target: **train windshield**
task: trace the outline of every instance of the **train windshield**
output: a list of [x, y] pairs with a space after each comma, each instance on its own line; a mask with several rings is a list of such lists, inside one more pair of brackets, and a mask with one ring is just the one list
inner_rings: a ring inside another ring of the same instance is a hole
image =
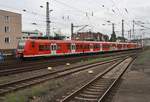
[[18, 44], [18, 49], [24, 49], [25, 44], [25, 40], [20, 40]]

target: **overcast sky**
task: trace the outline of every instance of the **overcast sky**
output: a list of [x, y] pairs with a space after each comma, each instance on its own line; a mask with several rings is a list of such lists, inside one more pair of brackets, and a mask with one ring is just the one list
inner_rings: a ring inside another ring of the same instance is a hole
[[[72, 21], [75, 25], [89, 25], [88, 27], [83, 30], [84, 31], [88, 31], [89, 29], [95, 32], [99, 32], [110, 35], [112, 32], [112, 26], [106, 21], [112, 21], [110, 22], [115, 23], [115, 29], [118, 36], [121, 34], [121, 20], [124, 19], [125, 21], [125, 33], [127, 37], [127, 31], [131, 29], [132, 29], [132, 21], [134, 20], [139, 24], [135, 26], [136, 31], [134, 32], [138, 35], [139, 35], [144, 32], [146, 37], [150, 37], [149, 35], [150, 35], [148, 28], [150, 24], [150, 1], [146, 0], [0, 0], [0, 9], [2, 9], [16, 12], [22, 14], [22, 23], [23, 27], [22, 30], [33, 30], [37, 29], [43, 32], [45, 32], [45, 25], [46, 21], [45, 17], [46, 7], [46, 1], [50, 2], [50, 9], [54, 9], [53, 10], [50, 15], [52, 23], [51, 24], [51, 32], [55, 31], [64, 33], [62, 34], [70, 35], [70, 25]], [[144, 28], [140, 27], [139, 25], [142, 25], [147, 28]], [[76, 31], [81, 28], [75, 28], [75, 32]], [[33, 25], [32, 23], [36, 23], [38, 25]], [[140, 29], [145, 29], [144, 31], [140, 31]], [[23, 12], [23, 9], [27, 10], [25, 11], [27, 12]], [[40, 7], [42, 4], [43, 8]]]

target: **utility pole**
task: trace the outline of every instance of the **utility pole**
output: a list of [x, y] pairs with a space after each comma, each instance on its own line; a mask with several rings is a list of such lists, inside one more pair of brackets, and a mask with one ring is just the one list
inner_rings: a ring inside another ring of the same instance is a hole
[[128, 32], [128, 37], [131, 42], [131, 28]]
[[115, 30], [114, 23], [112, 23], [112, 34], [114, 34]]
[[122, 20], [122, 33], [123, 43], [124, 41], [124, 20]]
[[82, 30], [89, 25], [77, 25], [75, 26], [72, 22], [71, 25], [71, 37], [74, 37], [74, 27], [78, 28], [79, 27], [83, 27], [78, 30], [77, 31], [77, 32]]
[[111, 42], [115, 42], [117, 39], [116, 38], [115, 29], [114, 25], [116, 24], [112, 23], [112, 32], [110, 40]]
[[46, 2], [46, 34], [48, 37], [49, 40], [50, 38], [50, 19], [49, 14], [50, 16], [49, 7], [49, 2]]
[[131, 34], [132, 30], [130, 28], [130, 42], [131, 40]]
[[135, 21], [133, 19], [133, 33], [132, 34], [134, 40], [135, 38], [134, 29], [135, 25]]
[[[71, 24], [71, 37], [73, 37], [74, 35], [73, 36], [73, 31], [74, 27], [72, 22]], [[71, 39], [72, 39], [73, 38], [71, 38]]]
[[130, 41], [130, 29], [128, 32], [128, 38]]

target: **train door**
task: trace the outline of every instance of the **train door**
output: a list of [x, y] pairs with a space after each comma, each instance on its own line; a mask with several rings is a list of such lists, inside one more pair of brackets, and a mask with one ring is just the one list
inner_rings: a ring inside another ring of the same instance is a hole
[[52, 43], [51, 46], [51, 55], [56, 55], [57, 53], [56, 52], [57, 48], [57, 44], [56, 43]]
[[93, 52], [93, 44], [90, 44], [90, 51]]
[[100, 51], [104, 50], [102, 48], [102, 43], [100, 43]]
[[110, 44], [110, 50], [112, 51], [116, 50], [116, 44], [112, 43], [114, 44]]
[[71, 44], [71, 53], [75, 53], [76, 47], [76, 45], [75, 44]]

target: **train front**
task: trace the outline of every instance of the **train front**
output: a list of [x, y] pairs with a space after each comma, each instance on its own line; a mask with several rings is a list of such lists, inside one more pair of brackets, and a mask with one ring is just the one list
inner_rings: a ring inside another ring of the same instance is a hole
[[21, 40], [23, 39], [19, 40], [16, 52], [16, 57], [19, 58], [23, 58], [24, 56], [25, 44], [26, 40]]

